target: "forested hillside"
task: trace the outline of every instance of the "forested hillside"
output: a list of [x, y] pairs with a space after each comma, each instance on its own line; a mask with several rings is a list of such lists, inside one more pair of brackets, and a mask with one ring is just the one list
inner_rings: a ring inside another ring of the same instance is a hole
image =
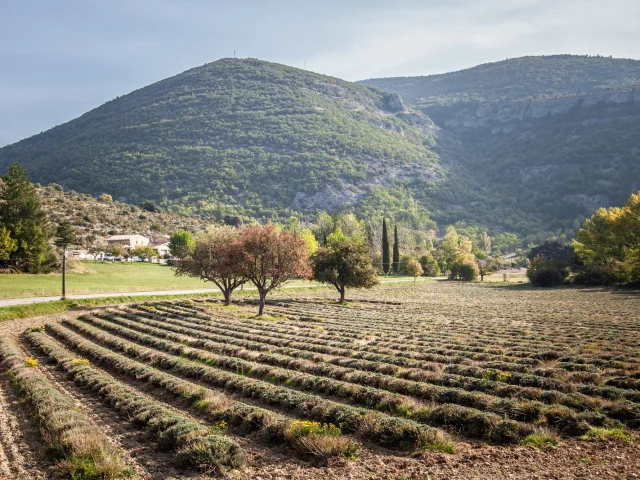
[[256, 59], [225, 59], [189, 70], [111, 101], [74, 120], [0, 150], [0, 171], [14, 161], [24, 165], [34, 182], [62, 184], [65, 188], [97, 195], [107, 193], [124, 202], [154, 201], [169, 211], [197, 215], [209, 220], [232, 223], [253, 218], [285, 220], [292, 214], [313, 221], [318, 210], [333, 212], [348, 209], [377, 224], [384, 215], [411, 228], [426, 231], [456, 223], [487, 228], [494, 234], [513, 231], [526, 244], [559, 235], [572, 236], [584, 219], [598, 207], [621, 204], [630, 193], [640, 189], [640, 145], [636, 136], [640, 128], [640, 61], [611, 58], [563, 55], [512, 59], [443, 75], [369, 80], [358, 84]]
[[463, 102], [505, 101], [526, 98], [538, 99], [640, 87], [640, 60], [622, 59], [598, 56], [552, 55], [550, 56], [528, 56], [479, 65], [475, 67], [450, 73], [412, 77], [394, 77], [364, 80], [359, 83], [399, 93], [407, 103], [415, 103], [419, 98], [423, 104], [449, 104]]
[[517, 232], [531, 241], [541, 238], [540, 223], [548, 234], [570, 234], [599, 206], [621, 205], [629, 195], [640, 187], [640, 98], [640, 61], [599, 57], [561, 55], [546, 57], [525, 57], [479, 66], [463, 71], [425, 77], [377, 79], [360, 82], [400, 94], [414, 108], [429, 116], [441, 130], [440, 137], [449, 139], [442, 152], [442, 163], [452, 165], [450, 174], [438, 188], [458, 191], [458, 202], [438, 206], [439, 220], [462, 220], [492, 225], [502, 224], [502, 228]]
[[220, 221], [231, 215], [265, 218], [287, 217], [292, 209], [331, 209], [375, 195], [375, 185], [391, 185], [396, 180], [417, 176], [429, 180], [440, 176], [436, 155], [428, 147], [434, 140], [434, 127], [428, 119], [406, 111], [397, 96], [333, 78], [281, 65], [250, 59], [224, 59], [185, 72], [109, 102], [68, 123], [0, 150], [0, 170], [13, 161], [19, 162], [30, 171], [33, 180], [43, 183], [55, 181], [67, 188], [95, 194], [107, 193], [134, 204], [148, 198], [177, 211], [195, 213]]

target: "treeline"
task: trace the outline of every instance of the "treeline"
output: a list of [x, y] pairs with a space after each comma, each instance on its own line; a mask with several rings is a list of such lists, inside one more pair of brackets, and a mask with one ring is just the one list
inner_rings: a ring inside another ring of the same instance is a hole
[[292, 278], [311, 279], [334, 286], [339, 294], [339, 301], [344, 302], [348, 288], [370, 288], [378, 284], [378, 275], [438, 276], [446, 273], [450, 279], [472, 281], [499, 268], [499, 261], [487, 255], [491, 250], [491, 238], [483, 231], [481, 240], [475, 243], [469, 238], [458, 234], [454, 226], [449, 227], [442, 241], [435, 248], [431, 237], [424, 237], [422, 244], [409, 243], [414, 250], [410, 253], [403, 253], [398, 225], [394, 225], [392, 239], [387, 226], [387, 219], [382, 219], [381, 236], [378, 240], [376, 225], [366, 223], [352, 214], [330, 215], [319, 215], [318, 223], [302, 228], [300, 221], [293, 217], [284, 225], [277, 224], [229, 226], [214, 226], [193, 238], [189, 232], [176, 231], [170, 240], [171, 254], [178, 259], [173, 261], [177, 275], [185, 275], [211, 282], [221, 290], [226, 305], [230, 305], [232, 293], [247, 282], [253, 283], [259, 295], [259, 315], [263, 315], [266, 296]]
[[613, 285], [640, 286], [640, 192], [630, 196], [623, 207], [599, 208], [591, 218], [587, 219], [570, 246], [556, 241], [549, 241], [531, 250], [528, 255], [529, 263], [527, 274], [532, 283], [541, 286], [554, 286], [569, 282], [582, 285]]
[[267, 295], [291, 278], [313, 279], [334, 286], [340, 295], [340, 301], [344, 301], [346, 288], [370, 288], [378, 283], [377, 274], [371, 263], [367, 246], [358, 237], [347, 237], [339, 228], [327, 236], [323, 246], [319, 246], [310, 230], [289, 230], [273, 224], [262, 225], [256, 224], [242, 227], [220, 226], [214, 227], [197, 236], [194, 242], [186, 235], [172, 236], [172, 250], [183, 256], [175, 262], [176, 275], [187, 275], [214, 283], [223, 293], [226, 306], [230, 304], [233, 291], [249, 281], [255, 286], [259, 296], [259, 315], [263, 314]]

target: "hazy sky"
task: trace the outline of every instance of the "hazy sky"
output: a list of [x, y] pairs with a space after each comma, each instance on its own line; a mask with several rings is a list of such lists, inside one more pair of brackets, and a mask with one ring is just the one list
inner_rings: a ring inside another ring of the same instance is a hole
[[72, 119], [110, 99], [201, 64], [232, 56], [235, 48], [239, 57], [254, 57], [295, 66], [351, 80], [387, 76], [423, 75], [456, 70], [509, 57], [556, 53], [597, 54], [640, 59], [640, 0], [282, 0], [0, 0], [0, 147]]

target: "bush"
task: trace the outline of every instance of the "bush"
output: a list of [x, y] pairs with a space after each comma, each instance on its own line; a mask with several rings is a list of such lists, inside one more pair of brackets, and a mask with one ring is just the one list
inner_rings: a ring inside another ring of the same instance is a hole
[[436, 277], [441, 274], [440, 267], [438, 263], [434, 257], [430, 255], [425, 255], [420, 257], [419, 261], [423, 269], [423, 275], [429, 277]]
[[555, 260], [548, 260], [537, 257], [531, 262], [527, 271], [527, 276], [532, 284], [541, 287], [555, 287], [563, 284], [569, 276], [569, 268]]
[[458, 263], [452, 265], [451, 270], [451, 277], [454, 279], [458, 279], [464, 281], [476, 281], [479, 275], [479, 271], [478, 267], [476, 263], [471, 261], [466, 262]]
[[606, 272], [599, 268], [595, 267], [586, 267], [585, 270], [577, 274], [573, 279], [573, 283], [577, 285], [590, 286], [611, 285], [613, 282], [610, 276]]

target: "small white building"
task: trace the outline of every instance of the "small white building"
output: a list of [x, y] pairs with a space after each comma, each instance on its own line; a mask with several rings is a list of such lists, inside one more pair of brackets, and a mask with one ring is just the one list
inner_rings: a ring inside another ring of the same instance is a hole
[[156, 251], [157, 252], [159, 257], [162, 257], [166, 255], [169, 255], [170, 251], [169, 250], [169, 243], [161, 243], [163, 244], [154, 245], [153, 247]]
[[78, 259], [86, 259], [87, 255], [89, 255], [89, 254], [88, 250], [82, 249], [68, 249], [65, 251], [65, 255], [67, 258]]
[[106, 239], [107, 245], [109, 247], [116, 245], [120, 245], [124, 248], [128, 250], [132, 249], [138, 246], [145, 246], [149, 245], [149, 238], [142, 235], [136, 234], [131, 235], [115, 235], [110, 237]]

